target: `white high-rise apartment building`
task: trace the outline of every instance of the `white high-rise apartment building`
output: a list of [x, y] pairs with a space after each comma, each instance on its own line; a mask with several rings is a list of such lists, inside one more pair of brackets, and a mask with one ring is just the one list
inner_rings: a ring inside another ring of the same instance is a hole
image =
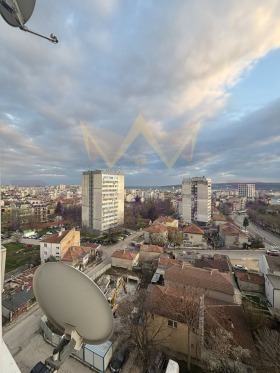
[[82, 183], [82, 224], [99, 233], [124, 224], [124, 174], [120, 172], [97, 170], [95, 171], [89, 171], [83, 172]]
[[202, 177], [185, 178], [182, 183], [182, 218], [186, 223], [197, 222], [206, 224], [210, 222], [211, 218], [211, 179]]
[[255, 184], [238, 184], [238, 193], [239, 197], [254, 198], [256, 194], [255, 188]]

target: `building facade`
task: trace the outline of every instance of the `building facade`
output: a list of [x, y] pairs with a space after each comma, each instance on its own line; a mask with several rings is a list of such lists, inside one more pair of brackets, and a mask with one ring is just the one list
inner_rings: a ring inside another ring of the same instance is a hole
[[211, 218], [211, 180], [207, 178], [203, 177], [194, 177], [192, 178], [188, 178], [183, 180], [182, 185], [182, 218], [186, 223], [197, 222], [206, 224], [210, 222]]
[[255, 184], [238, 184], [238, 193], [239, 197], [254, 198], [256, 194], [255, 188]]
[[51, 256], [55, 257], [57, 261], [61, 260], [61, 259], [65, 254], [69, 247], [74, 246], [80, 246], [80, 231], [76, 231], [74, 228], [69, 231], [67, 230], [62, 230], [55, 234], [54, 234], [40, 242], [40, 253], [41, 263], [43, 263]]
[[124, 175], [120, 172], [99, 170], [95, 171], [89, 171], [83, 172], [82, 183], [82, 224], [99, 233], [123, 225], [124, 221]]

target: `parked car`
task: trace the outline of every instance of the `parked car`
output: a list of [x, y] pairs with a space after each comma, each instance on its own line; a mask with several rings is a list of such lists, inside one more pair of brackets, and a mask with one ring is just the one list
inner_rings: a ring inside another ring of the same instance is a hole
[[111, 361], [110, 365], [110, 369], [112, 373], [120, 373], [123, 366], [127, 360], [129, 355], [129, 347], [122, 347], [113, 358]]
[[241, 271], [243, 271], [247, 272], [248, 270], [248, 268], [242, 265], [236, 264], [238, 265], [234, 265], [233, 268], [233, 269]]
[[266, 250], [266, 254], [272, 256], [280, 256], [280, 251], [276, 249], [268, 249], [270, 250]]

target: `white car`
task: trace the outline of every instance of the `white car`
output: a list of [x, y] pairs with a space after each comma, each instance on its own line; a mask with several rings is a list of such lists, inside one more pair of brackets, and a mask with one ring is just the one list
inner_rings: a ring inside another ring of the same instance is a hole
[[248, 271], [248, 268], [242, 265], [237, 265], [239, 264], [235, 265], [232, 267], [236, 270], [244, 271]]

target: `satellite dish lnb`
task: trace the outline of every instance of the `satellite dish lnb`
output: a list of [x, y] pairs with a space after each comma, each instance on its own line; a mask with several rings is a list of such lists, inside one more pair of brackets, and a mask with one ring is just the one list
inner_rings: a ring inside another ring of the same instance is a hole
[[50, 37], [47, 37], [30, 30], [24, 25], [30, 18], [33, 12], [35, 5], [36, 0], [0, 0], [0, 12], [4, 20], [10, 25], [14, 27], [18, 27], [22, 30], [33, 34], [46, 39], [56, 44], [58, 41], [55, 35], [51, 34]]
[[41, 308], [50, 322], [64, 334], [61, 341], [53, 352], [53, 356], [49, 357], [45, 362], [46, 366], [56, 370], [60, 367], [73, 350], [80, 350], [82, 343], [95, 344], [100, 344], [105, 342], [111, 337], [114, 327], [114, 320], [110, 305], [102, 292], [96, 284], [88, 277], [83, 273], [72, 267], [59, 262], [50, 262], [42, 265], [36, 270], [33, 280], [33, 288], [35, 296]]

